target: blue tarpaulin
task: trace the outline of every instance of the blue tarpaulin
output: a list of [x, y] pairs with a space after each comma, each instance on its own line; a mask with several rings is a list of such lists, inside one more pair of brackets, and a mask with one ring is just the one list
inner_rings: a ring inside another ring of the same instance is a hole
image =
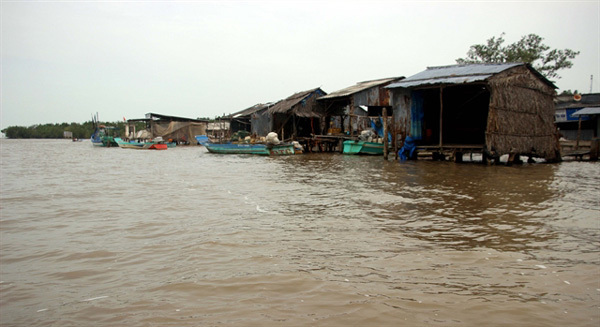
[[[377, 119], [375, 120], [371, 119], [371, 126], [372, 128], [378, 135], [383, 137], [384, 133], [383, 126], [383, 121], [382, 117], [379, 117], [377, 121]], [[391, 133], [388, 132], [388, 142], [390, 142], [392, 141], [392, 137]]]
[[407, 136], [405, 140], [403, 147], [398, 151], [399, 159], [400, 160], [404, 161], [410, 159], [414, 159], [414, 158], [416, 154], [416, 146], [415, 141], [411, 136]]

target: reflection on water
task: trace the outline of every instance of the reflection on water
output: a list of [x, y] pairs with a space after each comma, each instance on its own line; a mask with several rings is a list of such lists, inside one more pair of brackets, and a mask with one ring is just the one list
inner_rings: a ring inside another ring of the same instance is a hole
[[153, 152], [116, 149], [95, 149], [87, 142], [2, 140], [0, 322], [1, 326], [40, 325], [219, 325], [503, 325], [597, 325], [600, 321], [600, 225], [600, 163], [568, 162], [556, 165], [529, 165], [510, 167], [432, 162], [385, 162], [380, 158], [322, 154], [281, 157], [211, 155], [200, 147], [185, 147]]

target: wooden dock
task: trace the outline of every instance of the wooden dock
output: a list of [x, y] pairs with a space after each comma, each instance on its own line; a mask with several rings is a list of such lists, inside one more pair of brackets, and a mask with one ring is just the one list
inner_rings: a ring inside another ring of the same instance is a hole
[[312, 137], [307, 137], [298, 139], [298, 142], [304, 147], [305, 151], [309, 153], [318, 152], [342, 152], [343, 148], [343, 142], [346, 140], [351, 140], [356, 138], [343, 135], [315, 135]]
[[560, 140], [561, 154], [563, 160], [575, 160], [580, 161], [584, 160], [597, 161], [600, 150], [600, 143], [598, 139], [594, 139], [596, 140], [586, 141], [582, 140], [578, 141], [572, 140]]

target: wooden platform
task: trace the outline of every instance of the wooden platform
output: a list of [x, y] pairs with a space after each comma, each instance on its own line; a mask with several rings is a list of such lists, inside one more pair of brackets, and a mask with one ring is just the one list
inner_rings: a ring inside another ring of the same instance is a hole
[[440, 161], [448, 160], [458, 162], [462, 162], [465, 154], [470, 154], [470, 160], [473, 161], [473, 154], [483, 154], [484, 145], [465, 145], [457, 144], [455, 145], [444, 145], [440, 147], [439, 145], [427, 146], [417, 146], [417, 154], [418, 158], [437, 160], [442, 160]]
[[310, 153], [313, 152], [342, 152], [343, 146], [343, 142], [346, 140], [352, 140], [356, 137], [351, 137], [344, 135], [316, 135], [312, 137], [299, 138], [298, 141], [304, 148], [306, 152]]
[[560, 140], [561, 155], [564, 160], [575, 160], [580, 161], [585, 160], [589, 160], [593, 161], [598, 160], [598, 155], [600, 151], [600, 147], [598, 138], [591, 141], [587, 140], [581, 140], [578, 142], [574, 140]]

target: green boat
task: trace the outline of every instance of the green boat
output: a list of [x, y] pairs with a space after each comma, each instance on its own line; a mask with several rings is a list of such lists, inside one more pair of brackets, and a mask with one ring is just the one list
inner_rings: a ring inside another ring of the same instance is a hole
[[107, 126], [100, 124], [98, 118], [98, 114], [94, 115], [96, 116], [92, 116], [92, 122], [94, 126], [95, 130], [90, 139], [93, 146], [98, 147], [118, 147], [118, 145], [114, 138], [118, 131], [116, 127], [111, 126]]
[[383, 155], [383, 147], [384, 147], [383, 143], [347, 140], [343, 142], [343, 154], [355, 154], [376, 155]]
[[268, 145], [264, 144], [245, 144], [223, 143], [225, 144], [217, 143], [205, 143], [203, 144], [209, 152], [223, 154], [244, 154], [265, 155], [269, 156], [286, 155], [293, 155], [295, 152], [293, 144]]

